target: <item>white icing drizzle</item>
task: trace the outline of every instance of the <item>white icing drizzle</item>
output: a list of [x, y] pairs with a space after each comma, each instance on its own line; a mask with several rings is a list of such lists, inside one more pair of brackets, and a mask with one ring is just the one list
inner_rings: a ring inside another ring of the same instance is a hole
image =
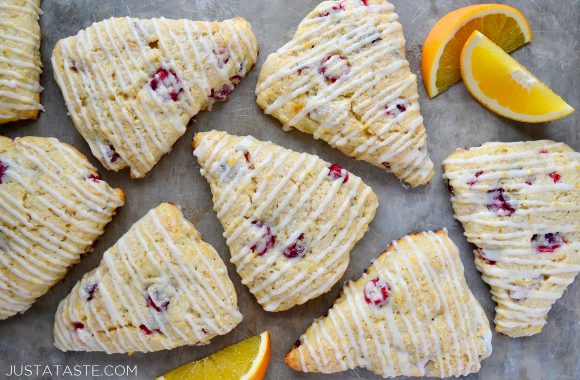
[[[281, 119], [286, 130], [295, 127], [304, 131], [310, 131], [313, 122], [318, 125], [311, 133], [316, 138], [322, 138], [345, 153], [391, 171], [401, 179], [414, 185], [427, 183], [432, 175], [433, 165], [426, 153], [426, 137], [419, 109], [418, 96], [415, 88], [414, 95], [401, 99], [403, 92], [416, 85], [416, 76], [409, 72], [408, 63], [401, 55], [405, 41], [399, 34], [402, 30], [393, 6], [385, 1], [372, 5], [366, 5], [360, 0], [346, 0], [322, 3], [300, 24], [294, 38], [266, 60], [265, 67], [278, 58], [282, 58], [282, 66], [270, 75], [261, 77], [256, 90], [259, 104], [265, 109], [265, 113], [279, 117], [290, 101], [307, 96], [304, 106], [294, 115], [289, 114], [289, 120]], [[393, 62], [384, 67], [377, 67], [377, 62], [386, 56], [392, 56]], [[405, 111], [395, 115], [398, 102], [404, 102]], [[376, 92], [375, 87], [388, 83], [387, 87], [369, 98], [369, 94]], [[277, 94], [270, 89], [276, 86], [282, 86], [284, 92]], [[287, 82], [290, 76], [292, 85], [286, 89], [281, 81]], [[332, 75], [333, 82], [329, 82], [324, 75]], [[259, 95], [268, 93], [267, 99], [262, 100]], [[322, 65], [326, 65], [324, 74], [320, 72]], [[330, 10], [330, 14], [324, 17], [319, 16]], [[372, 127], [372, 134], [366, 127]], [[338, 56], [344, 57], [339, 63]], [[349, 67], [345, 67], [347, 59]]]
[[40, 46], [40, 34], [32, 32], [16, 24], [9, 15], [14, 12], [29, 15], [33, 22], [38, 23], [41, 11], [38, 5], [39, 1], [26, 0], [23, 6], [18, 5], [12, 0], [0, 0], [0, 28], [5, 31], [0, 40], [0, 50], [3, 54], [0, 58], [0, 119], [14, 119], [13, 111], [38, 110], [44, 110], [38, 99], [39, 94], [42, 90], [38, 80], [38, 76], [42, 72], [40, 59], [38, 53]]
[[8, 148], [0, 157], [0, 162], [7, 168], [0, 184], [0, 241], [0, 258], [0, 291], [0, 320], [25, 311], [30, 305], [63, 277], [71, 265], [78, 262], [81, 255], [89, 250], [93, 243], [103, 232], [104, 226], [111, 220], [116, 208], [123, 205], [123, 201], [116, 192], [103, 181], [88, 178], [94, 169], [85, 158], [71, 147], [53, 138], [19, 138], [9, 143]]
[[[455, 195], [451, 198], [457, 219], [463, 223], [467, 240], [479, 247], [475, 252], [476, 268], [482, 272], [482, 279], [490, 285], [493, 298], [497, 303], [495, 323], [498, 330], [512, 336], [530, 335], [539, 332], [546, 321], [549, 310], [580, 270], [580, 185], [578, 181], [580, 168], [580, 154], [572, 150], [564, 144], [546, 140], [532, 142], [498, 143], [486, 143], [482, 147], [456, 152], [444, 161], [445, 175], [453, 189]], [[514, 210], [509, 215], [500, 215], [490, 208], [489, 191], [497, 195], [497, 189], [504, 189], [506, 201]], [[538, 250], [535, 241], [543, 241], [545, 253]], [[556, 247], [546, 242], [547, 236], [551, 236]], [[558, 241], [562, 237], [565, 241]]]
[[[479, 370], [481, 361], [491, 354], [491, 334], [485, 313], [467, 287], [457, 249], [444, 230], [436, 233], [430, 231], [407, 236], [392, 244], [385, 254], [380, 256], [359, 281], [345, 283], [344, 293], [330, 310], [327, 317], [317, 320], [301, 338], [299, 346], [295, 348], [300, 364], [299, 370], [329, 373], [356, 367], [365, 367], [385, 377], [408, 376], [432, 376], [443, 377], [465, 375]], [[384, 280], [390, 289], [386, 303], [379, 307], [365, 302], [364, 285], [375, 277]]]
[[[214, 196], [214, 208], [225, 229], [224, 235], [231, 250], [231, 262], [235, 264], [243, 282], [257, 298], [259, 303], [268, 311], [284, 310], [318, 296], [331, 288], [346, 268], [350, 251], [363, 234], [374, 215], [374, 210], [362, 216], [361, 212], [375, 195], [359, 178], [350, 173], [346, 184], [342, 179], [332, 181], [328, 190], [323, 190], [323, 184], [329, 182], [329, 165], [315, 156], [293, 152], [270, 143], [261, 142], [251, 137], [239, 137], [216, 131], [204, 133], [194, 152], [202, 166], [201, 173], [209, 180]], [[262, 221], [266, 214], [277, 242], [258, 260], [251, 243], [239, 247], [238, 239], [246, 239], [255, 221]], [[305, 234], [308, 247], [307, 257], [286, 258], [284, 251]], [[312, 196], [321, 200], [304, 216], [297, 212], [305, 207], [311, 207]], [[332, 206], [336, 210], [330, 219], [319, 219]], [[316, 266], [313, 270], [295, 271], [298, 265]], [[292, 162], [290, 168], [281, 169], [286, 162]], [[334, 229], [338, 221], [342, 221], [340, 230]], [[263, 273], [271, 272], [270, 276], [264, 278]], [[245, 152], [251, 161], [246, 163]], [[241, 196], [248, 200], [243, 202]]]
[[[213, 90], [218, 91], [225, 85], [231, 85], [235, 76], [242, 78], [255, 62], [257, 54], [257, 45], [250, 29], [237, 25], [235, 20], [227, 20], [219, 24], [185, 20], [112, 18], [94, 24], [76, 35], [59, 41], [52, 58], [56, 78], [76, 127], [89, 144], [92, 152], [108, 170], [119, 170], [130, 166], [132, 177], [143, 177], [163, 155], [169, 152], [174, 142], [183, 134], [190, 119], [202, 110], [209, 109], [215, 100], [211, 95]], [[159, 93], [152, 87], [152, 80], [160, 69], [171, 75], [179, 85], [179, 90], [173, 94], [157, 87]], [[215, 51], [223, 51], [227, 56], [227, 62], [220, 62]], [[94, 58], [97, 51], [111, 66], [102, 66], [102, 60]]]
[[[242, 317], [235, 302], [236, 298], [227, 292], [233, 288], [223, 263], [217, 266], [214, 262], [218, 254], [202, 250], [193, 227], [181, 214], [176, 217], [167, 213], [166, 208], [175, 207], [165, 204], [152, 210], [132, 227], [115, 245], [104, 253], [102, 262], [95, 270], [85, 275], [59, 306], [55, 326], [55, 342], [57, 347], [64, 350], [105, 351], [109, 353], [138, 351], [145, 352], [174, 348], [186, 344], [207, 344], [212, 337], [227, 333], [241, 321]], [[155, 302], [149, 289], [153, 286], [166, 292], [159, 299], [168, 301], [162, 309], [156, 309], [148, 303]], [[95, 299], [89, 300], [83, 286], [94, 281], [98, 284]], [[173, 232], [175, 228], [185, 236], [177, 241], [168, 228], [170, 224]], [[130, 253], [136, 250], [143, 252], [143, 257]], [[78, 321], [84, 326], [79, 329], [73, 328]]]

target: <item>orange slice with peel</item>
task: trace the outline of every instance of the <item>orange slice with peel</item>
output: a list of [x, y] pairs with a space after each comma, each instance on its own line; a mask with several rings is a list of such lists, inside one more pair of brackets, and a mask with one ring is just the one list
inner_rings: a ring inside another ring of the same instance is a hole
[[439, 20], [431, 30], [424, 43], [422, 54], [422, 75], [427, 92], [430, 98], [444, 91], [453, 84], [461, 80], [460, 63], [460, 55], [465, 43], [474, 30], [478, 30], [506, 51], [510, 52], [532, 40], [532, 33], [529, 25], [524, 15], [515, 8], [500, 4], [481, 4], [469, 6], [452, 11]]
[[268, 331], [258, 335], [244, 340], [233, 345], [227, 347], [203, 359], [186, 364], [171, 371], [157, 378], [157, 380], [204, 380], [209, 379], [228, 380], [232, 379], [249, 380], [260, 380], [264, 378], [268, 365], [270, 357], [270, 337]]
[[462, 52], [460, 62], [463, 81], [470, 93], [483, 105], [495, 113], [514, 120], [533, 123], [544, 122], [558, 119], [573, 113], [574, 109], [518, 62], [498, 46], [480, 32], [474, 31], [470, 38], [468, 39]]

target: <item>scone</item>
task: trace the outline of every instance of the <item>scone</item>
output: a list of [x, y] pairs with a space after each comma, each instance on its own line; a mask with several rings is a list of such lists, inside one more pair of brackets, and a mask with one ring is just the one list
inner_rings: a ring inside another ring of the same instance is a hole
[[0, 135], [0, 320], [25, 311], [41, 296], [64, 277], [70, 267], [80, 261], [80, 257], [91, 249], [93, 244], [101, 235], [117, 209], [124, 204], [124, 193], [119, 189], [114, 189], [101, 179], [95, 169], [86, 158], [74, 148], [53, 138], [31, 137], [11, 139]]
[[56, 80], [61, 89], [70, 114], [78, 130], [87, 141], [92, 152], [107, 169], [117, 171], [128, 167], [132, 177], [142, 178], [185, 132], [188, 123], [198, 112], [210, 109], [214, 102], [227, 100], [235, 87], [256, 62], [258, 50], [257, 42], [249, 23], [244, 19], [238, 17], [222, 22], [199, 22], [187, 20], [113, 18], [96, 23], [74, 36], [58, 41], [53, 52], [52, 61]]
[[40, 48], [41, 36], [38, 20], [41, 13], [40, 0], [0, 0], [0, 55], [0, 124], [25, 119], [35, 119], [43, 108], [40, 102], [40, 93], [42, 89], [39, 83], [42, 71], [41, 66]]
[[147, 352], [169, 349], [184, 345], [196, 345], [207, 344], [211, 338], [228, 333], [243, 319], [238, 309], [236, 293], [223, 262], [213, 247], [202, 240], [200, 235], [193, 225], [183, 217], [180, 208], [172, 204], [164, 203], [149, 212], [129, 229], [114, 245], [105, 252], [98, 267], [84, 275], [58, 307], [55, 320], [54, 333], [56, 347], [64, 351], [104, 351], [108, 353]]
[[376, 195], [361, 179], [337, 165], [328, 163], [313, 155], [291, 151], [269, 142], [262, 142], [252, 137], [233, 136], [223, 132], [196, 133], [193, 143], [202, 174], [209, 182], [213, 196], [214, 209], [223, 227], [234, 264], [244, 283], [266, 311], [281, 311], [303, 303], [326, 292], [340, 279], [348, 265], [352, 247], [362, 238], [375, 214], [378, 203]]
[[419, 108], [416, 76], [411, 73], [405, 55], [405, 42], [402, 27], [392, 5], [384, 0], [345, 0], [321, 2], [300, 24], [294, 38], [266, 60], [260, 74], [256, 90], [258, 105], [283, 124], [284, 129], [294, 128], [322, 139], [345, 154], [370, 163], [392, 173], [412, 186], [424, 185], [429, 182], [434, 172], [426, 147], [426, 134]]
[[495, 321], [497, 331], [512, 337], [527, 336], [539, 333], [545, 324], [549, 310], [555, 301], [559, 299], [580, 270], [580, 155], [565, 144], [544, 140], [543, 141], [504, 143], [495, 142], [469, 149], [458, 149], [444, 161], [444, 171], [453, 193], [451, 198], [455, 216], [463, 225], [467, 239], [478, 247], [475, 251], [475, 263], [483, 278], [490, 285], [493, 299], [497, 303]]
[[448, 237], [446, 230], [410, 234], [392, 243], [383, 254], [378, 257], [358, 281], [346, 283], [338, 299], [325, 317], [317, 320], [295, 344], [284, 360], [291, 368], [298, 371], [333, 373], [359, 367], [364, 367], [384, 377], [414, 376], [444, 377], [466, 375], [480, 370], [481, 362], [491, 354], [491, 333], [489, 323], [482, 308], [467, 286], [457, 248]]

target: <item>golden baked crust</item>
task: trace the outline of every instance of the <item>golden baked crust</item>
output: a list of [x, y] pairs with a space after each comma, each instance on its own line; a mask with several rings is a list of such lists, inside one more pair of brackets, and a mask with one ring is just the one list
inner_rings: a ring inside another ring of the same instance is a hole
[[64, 351], [104, 351], [108, 353], [143, 352], [171, 349], [182, 345], [207, 344], [212, 337], [229, 333], [243, 318], [238, 309], [236, 293], [223, 262], [213, 247], [202, 240], [200, 235], [193, 225], [185, 219], [177, 205], [164, 203], [149, 212], [129, 229], [114, 245], [105, 252], [99, 266], [83, 276], [70, 293], [59, 305], [56, 315], [54, 330], [56, 347]]
[[118, 171], [130, 167], [131, 177], [143, 177], [185, 132], [189, 120], [199, 112], [210, 108], [214, 102], [226, 100], [257, 60], [258, 48], [256, 40], [248, 21], [237, 17], [223, 22], [196, 22], [188, 20], [113, 18], [96, 23], [74, 36], [59, 40], [54, 49], [52, 59], [56, 79], [76, 127], [88, 143], [92, 152], [107, 169]]
[[313, 155], [295, 152], [269, 142], [262, 142], [250, 136], [235, 136], [215, 130], [205, 133], [196, 133], [193, 143], [203, 176], [208, 180], [213, 196], [214, 208], [223, 227], [232, 258], [242, 280], [266, 311], [281, 311], [303, 303], [328, 291], [340, 278], [348, 265], [352, 248], [362, 238], [375, 214], [378, 203], [376, 195], [361, 179], [337, 165], [332, 165]]
[[402, 27], [392, 5], [385, 0], [344, 0], [322, 2], [301, 22], [292, 40], [267, 58], [261, 71], [256, 90], [258, 104], [265, 112], [280, 120], [285, 129], [294, 128], [322, 139], [348, 156], [363, 160], [388, 171], [413, 186], [423, 185], [429, 182], [434, 172], [426, 147], [426, 135], [419, 107], [416, 76], [411, 73], [405, 55], [405, 42]]
[[0, 319], [4, 319], [28, 309], [37, 298], [44, 294], [64, 277], [70, 267], [80, 261], [81, 255], [89, 251], [117, 210], [124, 202], [123, 190], [111, 188], [105, 181], [100, 179], [96, 170], [84, 156], [74, 148], [53, 138], [35, 137], [24, 137], [13, 140], [0, 136]]
[[478, 247], [475, 251], [475, 263], [483, 278], [490, 286], [493, 299], [497, 303], [495, 321], [497, 331], [512, 337], [527, 336], [539, 333], [545, 324], [549, 310], [555, 301], [559, 299], [580, 270], [580, 155], [565, 144], [546, 140], [539, 141], [506, 143], [491, 142], [475, 148], [457, 150], [444, 161], [444, 171], [454, 194], [451, 198], [455, 216], [463, 225], [467, 239]]
[[491, 354], [491, 333], [488, 320], [483, 310], [467, 286], [457, 248], [448, 237], [446, 229], [436, 232], [426, 232], [414, 233], [394, 242], [373, 263], [359, 280], [346, 283], [340, 295], [326, 317], [317, 320], [295, 344], [284, 360], [291, 368], [298, 371], [332, 373], [363, 366], [384, 377], [409, 376], [423, 376], [444, 377], [465, 375], [479, 371], [481, 362]]
[[40, 93], [42, 89], [39, 83], [42, 71], [40, 53], [41, 32], [38, 20], [41, 13], [40, 6], [40, 0], [0, 0], [0, 61], [0, 124], [25, 119], [35, 119], [43, 108], [40, 102]]

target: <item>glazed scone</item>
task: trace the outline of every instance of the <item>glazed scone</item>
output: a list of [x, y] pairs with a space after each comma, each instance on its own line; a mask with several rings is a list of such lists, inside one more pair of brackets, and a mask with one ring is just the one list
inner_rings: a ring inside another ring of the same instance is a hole
[[118, 171], [130, 167], [131, 177], [141, 178], [169, 151], [176, 140], [185, 133], [188, 122], [199, 112], [210, 109], [214, 102], [226, 100], [256, 61], [258, 50], [257, 41], [247, 20], [237, 17], [223, 22], [203, 22], [186, 20], [115, 18], [96, 23], [74, 36], [58, 41], [53, 52], [52, 62], [56, 79], [76, 127], [88, 143], [92, 152], [107, 169]]
[[40, 93], [43, 88], [39, 85], [42, 64], [40, 54], [41, 33], [38, 20], [41, 13], [40, 0], [0, 0], [0, 32], [2, 36], [0, 40], [0, 124], [25, 119], [35, 119], [43, 108], [40, 102]]
[[580, 270], [580, 155], [565, 144], [542, 139], [542, 141], [505, 143], [494, 142], [470, 149], [458, 149], [444, 161], [444, 171], [453, 192], [451, 199], [455, 216], [464, 226], [466, 239], [478, 247], [475, 251], [475, 263], [485, 282], [490, 285], [493, 300], [497, 303], [495, 321], [497, 331], [512, 337], [527, 336], [539, 333], [546, 323], [548, 312]]
[[213, 247], [202, 240], [200, 235], [193, 225], [184, 218], [179, 207], [168, 203], [164, 203], [149, 212], [129, 229], [114, 245], [105, 252], [98, 267], [84, 275], [58, 307], [54, 325], [55, 346], [64, 351], [104, 351], [109, 353], [148, 352], [174, 348], [184, 345], [196, 345], [207, 344], [211, 338], [228, 333], [243, 319], [238, 309], [236, 293], [223, 262]]
[[84, 156], [74, 148], [53, 138], [31, 137], [11, 139], [0, 135], [0, 320], [25, 311], [41, 296], [64, 277], [70, 267], [80, 261], [80, 257], [91, 249], [93, 244], [102, 234], [106, 225], [110, 222], [118, 207], [124, 205], [124, 194], [122, 190], [112, 188], [98, 176], [96, 170]]
[[317, 320], [295, 344], [284, 360], [291, 368], [298, 371], [332, 373], [360, 367], [366, 368], [384, 377], [414, 376], [444, 377], [465, 375], [476, 372], [480, 369], [482, 361], [491, 355], [491, 330], [484, 311], [467, 286], [457, 248], [448, 237], [446, 230], [410, 234], [392, 243], [383, 254], [378, 257], [359, 280], [346, 283], [339, 297], [326, 317]]
[[375, 214], [378, 203], [376, 195], [361, 179], [337, 165], [330, 164], [313, 155], [295, 152], [272, 143], [260, 141], [252, 137], [233, 136], [219, 130], [196, 134], [193, 143], [202, 174], [209, 182], [213, 196], [214, 209], [223, 227], [234, 264], [244, 283], [266, 311], [281, 311], [303, 303], [326, 292], [340, 279], [348, 265], [352, 248], [362, 238]]
[[424, 185], [429, 182], [434, 172], [426, 147], [426, 134], [419, 108], [416, 76], [410, 72], [409, 64], [405, 57], [405, 42], [402, 27], [392, 5], [384, 0], [345, 0], [321, 2], [300, 24], [293, 40], [268, 57], [261, 71], [256, 90], [258, 105], [267, 113], [279, 120], [285, 129], [294, 128], [322, 139], [348, 156], [363, 160], [388, 171], [412, 186]]

